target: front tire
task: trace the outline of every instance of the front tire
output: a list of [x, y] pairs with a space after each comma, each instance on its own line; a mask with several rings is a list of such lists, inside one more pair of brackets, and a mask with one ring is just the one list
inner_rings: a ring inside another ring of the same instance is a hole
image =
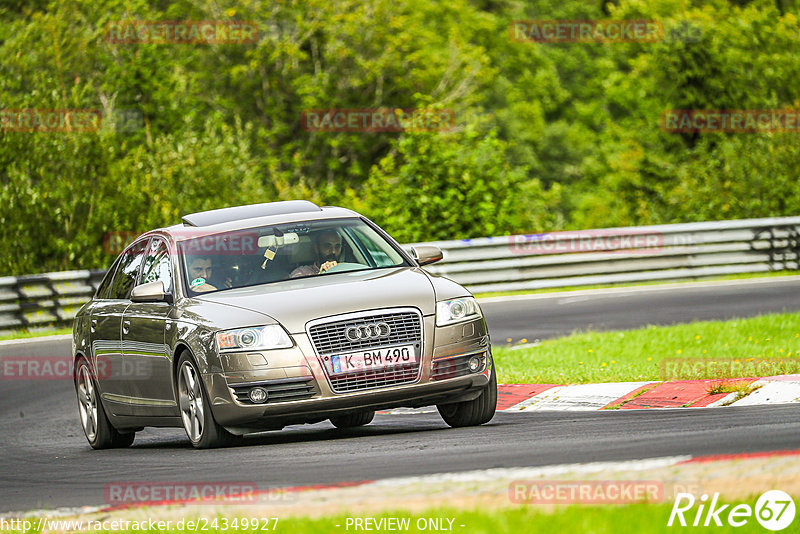
[[95, 449], [120, 448], [131, 446], [135, 438], [135, 432], [121, 433], [110, 423], [100, 399], [100, 394], [94, 376], [94, 372], [85, 358], [80, 358], [76, 366], [75, 379], [75, 384], [78, 401], [80, 418], [84, 433], [91, 447]]
[[476, 426], [486, 423], [492, 419], [496, 411], [497, 397], [497, 385], [494, 364], [492, 361], [491, 372], [491, 378], [489, 383], [484, 389], [480, 396], [473, 400], [455, 403], [437, 405], [437, 409], [445, 423], [452, 427], [457, 427]]
[[208, 396], [196, 365], [188, 352], [184, 352], [179, 359], [176, 378], [178, 402], [184, 429], [193, 446], [200, 449], [221, 447], [230, 445], [238, 441], [237, 436], [232, 435], [215, 421], [211, 412]]
[[375, 415], [375, 411], [367, 411], [330, 418], [331, 423], [336, 427], [340, 429], [352, 428], [367, 425], [372, 421]]

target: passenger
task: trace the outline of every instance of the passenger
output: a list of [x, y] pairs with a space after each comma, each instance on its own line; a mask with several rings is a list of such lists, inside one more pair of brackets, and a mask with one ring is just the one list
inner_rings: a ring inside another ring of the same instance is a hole
[[307, 265], [299, 266], [290, 273], [290, 278], [294, 278], [321, 274], [325, 272], [338, 264], [342, 250], [342, 239], [336, 230], [331, 229], [318, 232], [312, 239], [313, 246], [317, 261], [312, 265]]

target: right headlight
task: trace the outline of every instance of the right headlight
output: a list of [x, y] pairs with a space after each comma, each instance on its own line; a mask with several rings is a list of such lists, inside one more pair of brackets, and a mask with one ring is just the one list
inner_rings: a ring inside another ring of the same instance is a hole
[[436, 303], [436, 322], [437, 326], [445, 326], [477, 318], [482, 316], [479, 306], [475, 298], [471, 297], [464, 297], [462, 298], [452, 299]]
[[293, 343], [284, 328], [276, 324], [258, 327], [252, 327], [222, 331], [216, 332], [216, 341], [219, 352], [226, 352], [246, 350], [264, 350], [286, 348], [292, 347]]

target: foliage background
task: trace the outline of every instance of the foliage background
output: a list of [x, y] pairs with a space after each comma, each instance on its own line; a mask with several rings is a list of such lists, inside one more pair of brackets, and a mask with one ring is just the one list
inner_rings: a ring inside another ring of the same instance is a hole
[[[358, 209], [404, 242], [560, 230], [799, 214], [800, 200], [797, 185], [800, 145], [794, 134], [668, 134], [659, 129], [659, 115], [665, 109], [800, 108], [800, 23], [795, 0], [243, 0], [221, 4], [212, 0], [147, 1], [143, 0], [9, 0], [0, 3], [0, 108], [97, 108], [108, 118], [95, 133], [0, 133], [0, 275], [107, 266], [112, 258], [103, 248], [104, 234], [116, 231], [141, 231], [178, 222], [181, 214], [230, 205], [299, 198]], [[432, 106], [455, 110], [459, 126], [454, 131], [418, 133], [324, 133], [303, 131], [299, 118], [304, 109], [378, 107], [412, 108]], [[261, 41], [250, 45], [119, 45], [105, 41], [106, 23], [123, 20], [232, 19], [258, 21]], [[509, 39], [509, 22], [520, 19], [607, 19], [660, 19], [667, 37], [658, 43], [519, 43]]]

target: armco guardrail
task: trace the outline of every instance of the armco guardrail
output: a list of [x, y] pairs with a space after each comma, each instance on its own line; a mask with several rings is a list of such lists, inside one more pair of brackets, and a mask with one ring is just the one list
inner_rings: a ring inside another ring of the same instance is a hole
[[[691, 279], [723, 275], [800, 269], [800, 217], [786, 217], [549, 233], [421, 243], [440, 247], [444, 253], [443, 261], [426, 267], [429, 271], [451, 278], [477, 293], [647, 281]], [[91, 298], [105, 271], [69, 271], [17, 277], [0, 277], [0, 331], [47, 326], [68, 326], [81, 305]]]
[[105, 273], [103, 270], [92, 271], [82, 270], [40, 274], [15, 277], [0, 277], [0, 331], [4, 331], [43, 326], [69, 326], [79, 308], [91, 298]]
[[428, 267], [429, 271], [455, 280], [476, 293], [646, 281], [691, 279], [713, 276], [786, 270], [797, 270], [800, 251], [800, 217], [787, 217], [635, 227], [484, 238], [424, 243], [440, 247], [444, 253], [443, 261]]

